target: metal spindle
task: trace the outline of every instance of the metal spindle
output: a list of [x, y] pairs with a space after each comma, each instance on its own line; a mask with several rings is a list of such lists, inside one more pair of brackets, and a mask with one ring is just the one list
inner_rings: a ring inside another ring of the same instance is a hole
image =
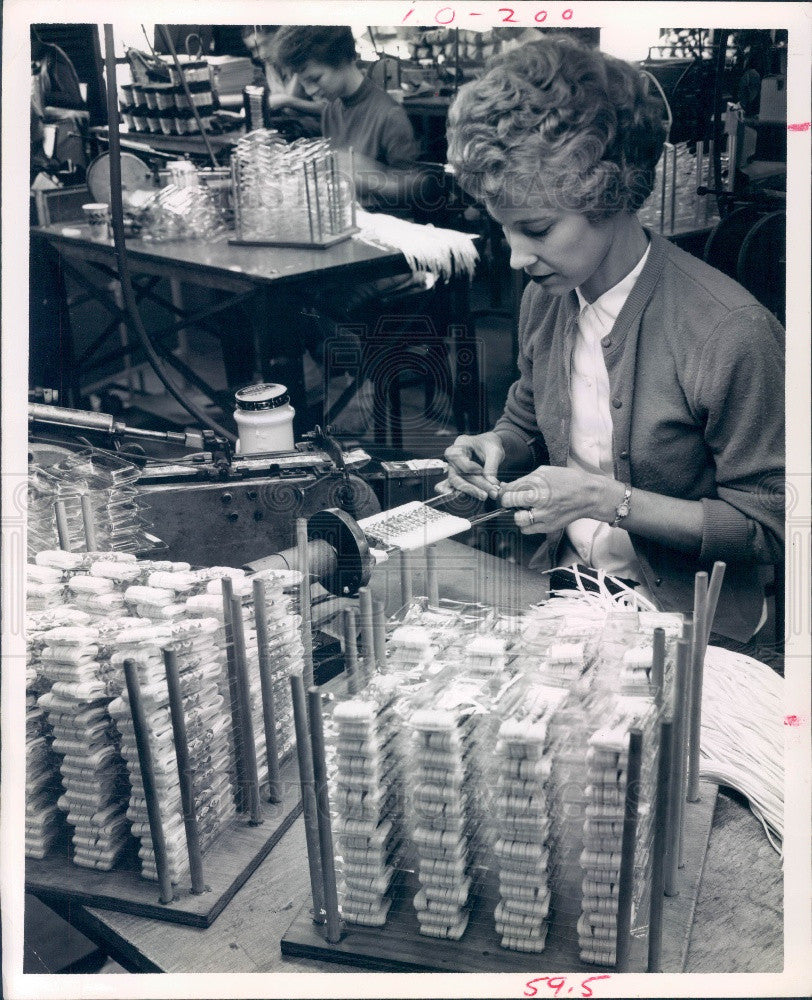
[[316, 217], [319, 241], [323, 242], [324, 237], [322, 216], [321, 201], [318, 188], [318, 176], [316, 162], [312, 163], [314, 191], [314, 197], [316, 209]]
[[381, 601], [373, 601], [373, 630], [374, 652], [377, 669], [381, 672], [385, 672], [386, 668], [386, 635], [385, 604]]
[[191, 880], [191, 890], [193, 894], [202, 894], [206, 888], [203, 871], [202, 856], [193, 783], [193, 770], [189, 750], [186, 725], [176, 652], [171, 649], [164, 649], [163, 654], [167, 683], [174, 746], [176, 755]]
[[321, 695], [317, 688], [311, 688], [308, 692], [308, 700], [311, 746], [317, 806], [318, 829], [322, 879], [326, 917], [326, 937], [329, 943], [335, 943], [341, 938], [341, 923], [338, 902], [329, 801], [328, 779], [326, 761], [321, 700]]
[[149, 729], [141, 694], [135, 661], [127, 659], [123, 662], [123, 666], [143, 787], [149, 826], [159, 885], [159, 901], [163, 904], [170, 904], [174, 898], [165, 837], [159, 803], [153, 758], [149, 740]]
[[303, 811], [307, 853], [313, 906], [313, 918], [315, 923], [324, 924], [324, 891], [322, 883], [319, 840], [313, 764], [310, 752], [310, 741], [304, 685], [300, 676], [291, 674], [290, 679], [291, 694]]
[[439, 606], [439, 590], [437, 566], [437, 548], [435, 544], [430, 544], [426, 548], [427, 586], [427, 593], [429, 604], [434, 607]]
[[314, 679], [311, 597], [311, 586], [307, 526], [307, 520], [299, 517], [296, 522], [297, 556], [302, 579], [300, 586], [301, 637], [304, 651], [303, 656], [304, 665], [303, 670], [303, 680], [306, 688], [313, 686]]
[[256, 748], [250, 702], [250, 692], [241, 599], [232, 595], [231, 606], [231, 620], [238, 696], [239, 700], [245, 771], [251, 825], [261, 825], [262, 820]]
[[713, 566], [708, 587], [707, 599], [706, 624], [705, 642], [706, 646], [710, 640], [710, 636], [726, 568], [725, 562], [721, 561], [716, 561]]
[[269, 802], [278, 803], [283, 799], [280, 778], [280, 766], [276, 732], [276, 720], [272, 670], [269, 655], [269, 632], [264, 579], [254, 579], [252, 583], [259, 673], [260, 679], [269, 784]]
[[671, 753], [672, 723], [664, 720], [660, 725], [660, 738], [653, 842], [649, 916], [649, 931], [647, 972], [661, 972], [662, 936], [662, 927], [664, 891], [669, 790], [668, 785], [671, 766]]
[[[708, 574], [702, 571], [695, 574], [693, 642], [691, 648], [688, 733], [688, 775], [687, 798], [689, 802], [698, 801], [700, 741], [701, 734], [702, 692], [707, 628]], [[682, 856], [680, 862], [682, 866]]]
[[686, 711], [687, 707], [688, 663], [690, 644], [685, 638], [676, 641], [676, 656], [672, 726], [671, 767], [669, 785], [669, 800], [666, 848], [665, 893], [669, 897], [679, 895], [676, 885], [681, 833], [684, 811], [684, 783], [685, 775], [684, 760]]
[[58, 499], [54, 504], [57, 531], [60, 549], [67, 551], [71, 550], [66, 508], [64, 500]]
[[342, 611], [344, 647], [344, 662], [348, 693], [352, 696], [358, 694], [360, 687], [358, 672], [358, 659], [357, 655], [355, 614], [352, 609], [346, 608]]
[[84, 532], [87, 552], [93, 552], [97, 551], [97, 540], [95, 526], [95, 519], [92, 504], [91, 494], [84, 492], [81, 496], [81, 506]]
[[664, 695], [664, 670], [666, 645], [664, 628], [654, 628], [653, 635], [652, 662], [650, 683], [654, 693], [655, 704], [661, 706]]
[[365, 682], [371, 679], [375, 671], [374, 631], [373, 620], [373, 604], [371, 590], [363, 585], [359, 590], [360, 619], [362, 644], [361, 645]]
[[619, 873], [616, 940], [616, 967], [621, 971], [628, 971], [629, 957], [631, 942], [631, 916], [634, 887], [634, 869], [642, 755], [642, 733], [634, 728], [629, 734], [629, 742], [622, 837], [620, 875]]
[[224, 636], [227, 666], [231, 726], [235, 760], [236, 804], [238, 811], [242, 812], [246, 811], [246, 769], [245, 765], [241, 716], [232, 628], [232, 610], [233, 584], [230, 577], [222, 577], [221, 586], [224, 625]]
[[411, 603], [413, 596], [412, 575], [409, 551], [404, 550], [400, 550], [400, 570], [401, 592], [401, 604], [404, 608]]
[[313, 214], [310, 195], [308, 178], [307, 165], [303, 163], [302, 168], [307, 209], [308, 220], [310, 235], [310, 240], [312, 244], [314, 241]]

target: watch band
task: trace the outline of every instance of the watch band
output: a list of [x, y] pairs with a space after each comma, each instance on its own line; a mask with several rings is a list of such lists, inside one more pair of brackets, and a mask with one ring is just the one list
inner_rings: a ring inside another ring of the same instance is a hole
[[622, 502], [615, 508], [615, 517], [611, 524], [612, 527], [618, 527], [621, 521], [627, 517], [630, 512], [630, 503], [632, 492], [631, 485], [625, 484], [624, 496]]

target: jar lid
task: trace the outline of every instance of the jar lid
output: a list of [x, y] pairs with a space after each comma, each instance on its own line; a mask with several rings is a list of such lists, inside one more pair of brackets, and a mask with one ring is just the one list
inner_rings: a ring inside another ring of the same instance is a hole
[[276, 408], [284, 405], [289, 402], [287, 387], [281, 384], [267, 383], [260, 383], [244, 387], [235, 393], [235, 399], [238, 407], [242, 410], [255, 411]]

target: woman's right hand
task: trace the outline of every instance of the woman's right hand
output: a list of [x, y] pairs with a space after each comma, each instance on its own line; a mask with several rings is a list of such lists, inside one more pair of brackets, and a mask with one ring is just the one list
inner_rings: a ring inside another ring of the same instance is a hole
[[449, 465], [448, 477], [435, 486], [437, 492], [447, 492], [451, 489], [473, 496], [481, 500], [498, 497], [500, 486], [497, 474], [505, 454], [501, 439], [495, 432], [490, 431], [477, 435], [460, 435], [445, 452], [444, 456]]
[[289, 95], [285, 92], [280, 92], [267, 93], [267, 103], [269, 110], [273, 111], [277, 110], [281, 110], [287, 107]]

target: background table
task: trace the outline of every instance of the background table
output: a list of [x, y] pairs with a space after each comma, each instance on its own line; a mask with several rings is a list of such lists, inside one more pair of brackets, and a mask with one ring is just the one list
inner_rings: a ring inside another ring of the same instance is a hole
[[[253, 972], [358, 971], [329, 963], [282, 959], [278, 943], [310, 891], [302, 819], [298, 820], [209, 929], [198, 930], [96, 909], [72, 906], [69, 921], [106, 949], [119, 962], [132, 971], [201, 972]], [[688, 953], [687, 972], [777, 972], [783, 968], [782, 923], [783, 876], [780, 859], [769, 845], [757, 820], [737, 797], [719, 795]], [[547, 587], [541, 576], [448, 540], [438, 545], [438, 566], [442, 597], [463, 601], [479, 600], [507, 607], [524, 607], [544, 596]], [[371, 580], [374, 595], [386, 601], [389, 614], [400, 605], [398, 560], [377, 567]], [[414, 593], [425, 592], [423, 571], [415, 571]]]
[[[233, 397], [214, 390], [163, 343], [170, 334], [197, 325], [223, 336], [223, 331], [214, 327], [215, 318], [234, 306], [250, 302], [254, 317], [253, 332], [261, 378], [286, 384], [297, 415], [295, 430], [298, 435], [305, 431], [306, 400], [302, 362], [305, 347], [300, 338], [302, 306], [328, 283], [370, 281], [408, 272], [408, 265], [401, 251], [380, 249], [353, 238], [324, 249], [232, 246], [224, 236], [214, 241], [177, 241], [157, 243], [134, 238], [126, 239], [127, 260], [133, 275], [136, 299], [169, 312], [174, 320], [155, 331], [154, 342], [163, 360], [215, 401], [233, 410]], [[58, 254], [62, 270], [84, 289], [83, 301], [93, 298], [100, 302], [113, 318], [84, 352], [83, 364], [94, 357], [94, 364], [107, 363], [133, 350], [133, 346], [119, 346], [98, 358], [98, 353], [115, 336], [126, 317], [109, 286], [118, 277], [116, 253], [112, 240], [98, 242], [89, 239], [87, 227], [79, 222], [32, 228], [32, 240], [42, 239]], [[176, 297], [169, 298], [155, 289], [161, 278], [217, 291], [216, 301], [192, 310], [179, 306]], [[281, 365], [270, 367], [271, 358], [281, 359]]]

